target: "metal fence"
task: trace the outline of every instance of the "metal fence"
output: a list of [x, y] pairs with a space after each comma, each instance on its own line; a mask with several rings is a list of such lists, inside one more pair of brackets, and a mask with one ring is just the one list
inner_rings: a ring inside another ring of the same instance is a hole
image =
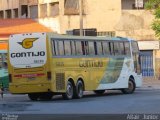
[[140, 54], [141, 68], [143, 77], [144, 76], [154, 76], [154, 72], [156, 71], [154, 71], [153, 62], [153, 56], [152, 51], [141, 51]]

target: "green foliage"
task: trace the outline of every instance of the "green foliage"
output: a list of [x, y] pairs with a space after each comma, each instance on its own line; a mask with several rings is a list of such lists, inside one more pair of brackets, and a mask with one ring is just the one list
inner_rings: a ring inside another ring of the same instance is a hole
[[156, 19], [159, 19], [160, 17], [160, 8], [159, 8], [155, 9], [155, 10], [154, 14]]
[[152, 24], [152, 28], [155, 32], [157, 37], [159, 37], [160, 39], [160, 20], [155, 20]]
[[155, 15], [155, 19], [152, 24], [152, 28], [155, 32], [156, 36], [160, 39], [160, 0], [147, 0], [149, 1], [145, 3], [145, 9], [150, 10], [154, 10], [153, 14]]

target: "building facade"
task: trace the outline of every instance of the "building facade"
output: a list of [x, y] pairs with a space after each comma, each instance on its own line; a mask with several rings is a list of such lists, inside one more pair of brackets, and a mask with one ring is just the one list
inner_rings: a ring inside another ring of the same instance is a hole
[[[83, 28], [85, 29], [92, 28], [96, 28], [99, 35], [110, 35], [110, 34], [118, 36], [127, 37], [133, 38], [139, 41], [139, 44], [141, 52], [141, 61], [143, 62], [142, 67], [144, 77], [145, 76], [159, 75], [160, 71], [160, 67], [159, 63], [160, 61], [159, 42], [155, 35], [154, 31], [151, 28], [151, 24], [154, 18], [151, 12], [144, 10], [144, 5], [147, 0], [106, 0], [82, 0], [83, 2], [82, 6], [83, 20]], [[47, 27], [51, 29], [55, 32], [62, 34], [66, 34], [67, 31], [75, 29], [79, 29], [80, 25], [80, 17], [79, 0], [0, 0], [0, 19], [23, 18], [31, 18], [37, 21]], [[144, 44], [149, 46], [146, 48], [144, 48]], [[148, 45], [148, 42], [152, 44]]]

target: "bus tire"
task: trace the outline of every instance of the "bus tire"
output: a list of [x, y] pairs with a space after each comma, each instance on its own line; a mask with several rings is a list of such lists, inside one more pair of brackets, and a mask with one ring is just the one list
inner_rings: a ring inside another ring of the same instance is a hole
[[134, 79], [133, 81], [130, 77], [128, 84], [128, 88], [121, 89], [122, 93], [127, 94], [132, 94], [135, 90], [136, 85], [135, 84]]
[[73, 84], [69, 81], [68, 80], [66, 88], [66, 92], [62, 94], [62, 95], [65, 100], [69, 100], [73, 98], [74, 92], [74, 88]]
[[84, 86], [82, 81], [80, 80], [78, 80], [76, 86], [76, 94], [75, 98], [78, 98], [79, 99], [83, 97]]
[[28, 95], [29, 99], [33, 101], [37, 101], [39, 97], [39, 94], [37, 93], [29, 93]]
[[94, 90], [94, 94], [95, 93], [98, 95], [102, 95], [105, 91], [106, 90]]

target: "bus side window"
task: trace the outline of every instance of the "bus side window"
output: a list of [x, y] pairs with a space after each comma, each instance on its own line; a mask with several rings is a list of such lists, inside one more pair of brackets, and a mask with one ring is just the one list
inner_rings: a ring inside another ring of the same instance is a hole
[[113, 42], [109, 42], [109, 45], [110, 55], [114, 55], [115, 54], [114, 50], [114, 46]]
[[106, 55], [110, 55], [109, 42], [104, 41], [102, 42], [103, 48], [103, 54]]
[[53, 43], [54, 47], [53, 45], [54, 48], [53, 48], [55, 52], [55, 55], [59, 55], [58, 46], [58, 40], [55, 40], [53, 41], [54, 45]]
[[72, 55], [76, 55], [76, 46], [75, 41], [71, 41], [71, 51]]
[[81, 41], [77, 41], [75, 42], [76, 44], [76, 55], [83, 55], [82, 48]]
[[52, 46], [52, 54], [53, 56], [57, 55], [58, 50], [57, 52], [56, 50], [56, 44], [55, 46], [56, 41], [52, 40], [51, 44]]
[[125, 52], [124, 43], [122, 42], [119, 43], [120, 55], [125, 55]]
[[102, 46], [101, 42], [97, 42], [97, 54], [99, 55], [103, 55], [102, 52]]
[[88, 41], [85, 41], [85, 51], [86, 55], [89, 55], [89, 48]]
[[119, 42], [114, 42], [114, 51], [115, 55], [120, 55], [119, 51], [120, 52], [119, 46]]
[[130, 47], [129, 42], [124, 42], [125, 50], [125, 55], [130, 56], [131, 52], [130, 54]]
[[71, 47], [70, 40], [66, 40], [64, 41], [64, 45], [65, 55], [69, 56], [67, 55], [71, 55]]
[[95, 55], [94, 42], [93, 41], [89, 41], [88, 43], [89, 47], [89, 55]]
[[94, 42], [94, 45], [95, 55], [99, 54], [98, 53], [97, 46], [97, 42]]
[[131, 42], [132, 47], [132, 51], [135, 53], [139, 52], [139, 48], [138, 47], [137, 42]]
[[64, 41], [60, 40], [59, 42], [58, 40], [58, 49], [59, 55], [63, 56], [64, 54], [65, 56], [64, 47]]
[[86, 42], [82, 41], [81, 40], [82, 50], [83, 55], [85, 55], [85, 43]]

